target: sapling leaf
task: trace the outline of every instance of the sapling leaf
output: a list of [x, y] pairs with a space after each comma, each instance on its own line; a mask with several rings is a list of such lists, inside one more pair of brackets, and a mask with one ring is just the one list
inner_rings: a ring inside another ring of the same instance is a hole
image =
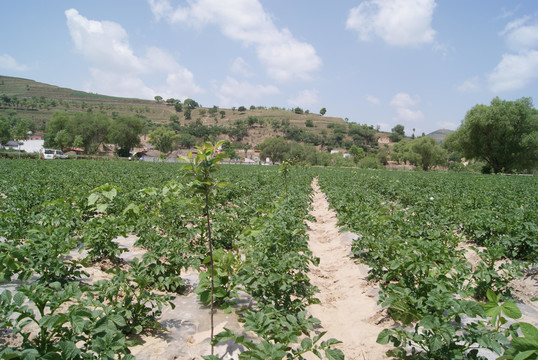
[[516, 305], [516, 304], [510, 301], [505, 301], [501, 306], [502, 312], [503, 314], [512, 319], [516, 319], [521, 318], [522, 314], [520, 310]]

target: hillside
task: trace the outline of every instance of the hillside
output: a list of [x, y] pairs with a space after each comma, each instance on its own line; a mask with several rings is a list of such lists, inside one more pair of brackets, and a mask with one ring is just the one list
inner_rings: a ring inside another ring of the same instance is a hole
[[452, 134], [453, 130], [445, 129], [440, 129], [426, 135], [435, 138], [437, 141], [442, 142], [443, 142], [447, 135], [448, 136], [451, 132]]
[[[141, 117], [148, 120], [154, 124], [166, 124], [170, 122], [170, 115], [178, 115], [180, 124], [184, 126], [199, 120], [202, 124], [208, 126], [216, 125], [223, 126], [233, 125], [237, 120], [246, 120], [250, 117], [256, 117], [266, 124], [249, 126], [247, 143], [254, 146], [268, 137], [279, 135], [282, 131], [275, 130], [275, 126], [271, 126], [271, 122], [277, 120], [281, 123], [289, 123], [290, 126], [306, 130], [320, 136], [335, 124], [347, 125], [342, 118], [322, 116], [318, 114], [297, 114], [293, 111], [275, 107], [270, 109], [259, 107], [251, 110], [249, 105], [245, 103], [246, 111], [240, 112], [234, 109], [219, 109], [214, 115], [210, 114], [210, 107], [200, 107], [192, 110], [191, 119], [186, 119], [184, 111], [176, 112], [174, 106], [163, 101], [146, 100], [130, 98], [122, 98], [84, 92], [42, 83], [27, 79], [4, 76], [0, 76], [0, 101], [4, 95], [11, 99], [7, 104], [4, 100], [0, 102], [0, 114], [10, 111], [16, 111], [18, 116], [32, 120], [36, 125], [38, 130], [43, 130], [55, 111], [65, 111], [69, 113], [104, 113], [112, 117], [125, 115]], [[306, 127], [306, 120], [312, 120], [314, 127]], [[219, 114], [224, 110], [224, 115]]]

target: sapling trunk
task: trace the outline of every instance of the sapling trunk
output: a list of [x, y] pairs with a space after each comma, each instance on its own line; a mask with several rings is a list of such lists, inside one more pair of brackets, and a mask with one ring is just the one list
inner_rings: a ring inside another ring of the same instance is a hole
[[205, 197], [206, 205], [205, 209], [207, 221], [207, 229], [209, 249], [210, 264], [211, 282], [211, 299], [210, 310], [211, 314], [210, 315], [211, 329], [210, 333], [211, 343], [211, 355], [214, 355], [214, 347], [213, 343], [214, 331], [214, 271], [213, 254], [211, 232], [210, 220], [209, 203], [209, 194], [210, 193], [206, 192]]

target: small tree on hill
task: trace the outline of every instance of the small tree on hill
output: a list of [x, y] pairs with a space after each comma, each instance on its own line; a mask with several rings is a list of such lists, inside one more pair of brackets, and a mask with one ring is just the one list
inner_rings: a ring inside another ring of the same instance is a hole
[[390, 138], [392, 142], [398, 142], [402, 140], [405, 136], [405, 130], [403, 125], [399, 124], [392, 128], [391, 131]]
[[323, 107], [320, 111], [320, 113], [322, 116], [325, 115], [326, 111], [327, 111], [325, 107]]
[[158, 95], [153, 98], [155, 99], [157, 103], [160, 103], [163, 99], [163, 97]]

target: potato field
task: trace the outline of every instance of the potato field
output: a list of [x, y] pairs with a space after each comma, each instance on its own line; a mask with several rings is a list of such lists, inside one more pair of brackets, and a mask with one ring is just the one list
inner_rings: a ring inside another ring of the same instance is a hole
[[[339, 230], [355, 234], [348, 256], [369, 269], [364, 280], [378, 289], [375, 295], [384, 323], [376, 335], [376, 342], [384, 346], [381, 358], [416, 359], [538, 359], [538, 310], [536, 281], [538, 252], [538, 182], [537, 177], [321, 168], [284, 165], [276, 166], [219, 165], [204, 180], [193, 165], [189, 171], [183, 164], [103, 161], [0, 160], [0, 359], [230, 359], [361, 359], [347, 354], [346, 346], [309, 311], [310, 306], [323, 306], [310, 276], [320, 263], [309, 247], [308, 222], [313, 222], [313, 181], [337, 214]], [[184, 343], [175, 343], [165, 336], [188, 324], [187, 317], [164, 321], [162, 314], [189, 301], [209, 321], [212, 306], [220, 316], [232, 315], [226, 326], [215, 330], [211, 347], [209, 336], [201, 338], [200, 354], [187, 351], [203, 329], [193, 329], [193, 337]], [[164, 355], [143, 355], [142, 349], [154, 338], [160, 339], [159, 347], [172, 349]], [[518, 292], [514, 281], [524, 281], [530, 286]], [[131, 247], [122, 246], [120, 239], [134, 239]], [[340, 310], [360, 313], [360, 307]]]

